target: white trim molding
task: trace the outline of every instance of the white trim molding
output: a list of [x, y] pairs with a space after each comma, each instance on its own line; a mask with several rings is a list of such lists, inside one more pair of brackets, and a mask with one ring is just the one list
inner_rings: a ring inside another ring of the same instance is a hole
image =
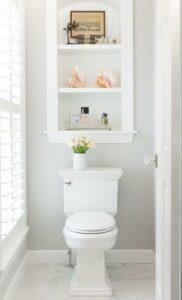
[[[154, 263], [155, 261], [155, 255], [154, 250], [150, 249], [134, 250], [125, 250], [115, 249], [110, 251], [106, 252], [106, 262], [109, 263]], [[28, 251], [27, 256], [27, 263], [31, 264], [34, 263], [52, 263], [67, 264], [68, 262], [68, 251], [66, 250], [41, 250], [39, 251]], [[75, 253], [73, 253], [73, 262], [75, 262]]]
[[118, 249], [114, 249], [107, 252], [106, 253], [106, 262], [109, 263], [142, 263], [146, 264], [155, 263], [155, 254], [154, 250], [150, 249], [141, 249], [127, 250], [129, 249], [123, 250]]
[[22, 261], [18, 269], [9, 285], [8, 289], [4, 297], [3, 296], [3, 300], [10, 300], [14, 299], [14, 297], [16, 293], [17, 289], [20, 284], [25, 272], [27, 265], [27, 256], [26, 254]]
[[11, 238], [9, 243], [4, 248], [2, 254], [2, 265], [0, 270], [1, 272], [5, 272], [12, 264], [12, 263], [19, 252], [20, 249], [22, 245], [26, 238], [29, 231], [29, 227], [27, 226], [23, 228], [19, 227], [17, 231], [12, 234], [15, 235]]
[[91, 138], [95, 140], [96, 143], [110, 143], [115, 144], [124, 143], [124, 144], [128, 143], [132, 143], [135, 135], [138, 133], [134, 130], [130, 131], [80, 131], [82, 130], [76, 131], [60, 131], [53, 131], [47, 130], [43, 132], [47, 135], [49, 144], [50, 143], [66, 143], [71, 139], [76, 136], [82, 136], [86, 135]]

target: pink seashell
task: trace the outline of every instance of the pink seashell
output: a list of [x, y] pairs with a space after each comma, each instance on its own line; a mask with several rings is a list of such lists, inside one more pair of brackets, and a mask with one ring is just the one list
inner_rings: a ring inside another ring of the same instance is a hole
[[101, 87], [109, 88], [114, 86], [114, 85], [116, 81], [116, 79], [114, 75], [111, 71], [106, 71], [102, 72], [99, 76], [97, 76], [96, 82], [96, 86]]
[[84, 74], [81, 73], [77, 65], [76, 64], [71, 72], [71, 78], [68, 79], [68, 87], [73, 88], [80, 88], [85, 87], [85, 81]]

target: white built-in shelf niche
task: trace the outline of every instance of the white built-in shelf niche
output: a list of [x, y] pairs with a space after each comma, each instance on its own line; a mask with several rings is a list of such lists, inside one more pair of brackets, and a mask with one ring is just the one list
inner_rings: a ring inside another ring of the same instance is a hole
[[[94, 138], [97, 143], [131, 143], [136, 132], [134, 129], [134, 99], [133, 76], [133, 0], [99, 0], [95, 1], [87, 0], [46, 0], [46, 43], [47, 65], [47, 127], [46, 132], [50, 143], [66, 143], [71, 137], [84, 135]], [[79, 11], [105, 11], [106, 31], [106, 36], [110, 38], [117, 38], [117, 44], [95, 44], [91, 45], [81, 44], [67, 45], [66, 34], [63, 30], [70, 18], [70, 10]], [[112, 131], [102, 130], [67, 130], [67, 126], [71, 114], [79, 114], [82, 107], [88, 107], [91, 114], [100, 116], [104, 112], [108, 113], [109, 121], [112, 126]], [[67, 80], [73, 67], [76, 63], [86, 76], [86, 88], [67, 88]], [[113, 88], [97, 88], [95, 83], [97, 75], [102, 71], [106, 69], [112, 71], [118, 80]]]

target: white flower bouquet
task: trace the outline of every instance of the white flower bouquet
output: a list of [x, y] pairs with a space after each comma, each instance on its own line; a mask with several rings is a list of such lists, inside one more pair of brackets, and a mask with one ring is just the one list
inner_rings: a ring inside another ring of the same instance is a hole
[[95, 148], [95, 144], [94, 140], [90, 139], [86, 137], [77, 137], [73, 138], [70, 142], [69, 140], [68, 145], [71, 149], [72, 147], [73, 152], [79, 154], [83, 154], [87, 152], [87, 150], [92, 149], [90, 148]]

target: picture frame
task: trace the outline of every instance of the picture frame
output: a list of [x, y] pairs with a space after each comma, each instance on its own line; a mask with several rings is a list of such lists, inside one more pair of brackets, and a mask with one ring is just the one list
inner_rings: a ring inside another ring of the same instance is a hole
[[71, 126], [76, 127], [78, 127], [80, 124], [81, 119], [80, 114], [71, 114], [71, 121], [70, 119], [71, 123], [70, 121], [71, 125]]
[[101, 37], [101, 36], [105, 37], [105, 11], [70, 11], [70, 20], [71, 24], [75, 21], [80, 24], [79, 25], [76, 29], [77, 30], [71, 30], [71, 38], [79, 38], [77, 37], [81, 35], [88, 36]]

